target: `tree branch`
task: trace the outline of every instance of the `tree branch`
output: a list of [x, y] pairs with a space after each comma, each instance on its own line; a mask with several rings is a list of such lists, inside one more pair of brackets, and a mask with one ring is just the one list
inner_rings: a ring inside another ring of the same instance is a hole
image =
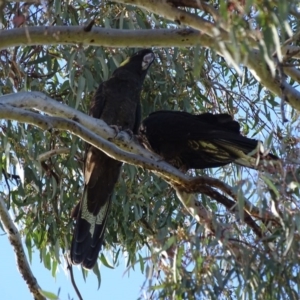
[[[152, 12], [174, 21], [178, 20], [183, 24], [190, 26], [203, 32], [212, 38], [216, 39], [217, 42], [212, 44], [214, 48], [221, 56], [228, 57], [229, 53], [225, 48], [224, 43], [230, 41], [229, 34], [225, 30], [219, 29], [216, 25], [205, 20], [200, 17], [178, 9], [170, 5], [165, 1], [155, 0], [151, 1], [137, 0], [116, 0], [116, 2], [140, 6], [146, 8]], [[241, 61], [246, 61], [246, 66], [249, 67], [253, 75], [265, 86], [278, 96], [282, 96], [283, 93], [285, 98], [289, 103], [289, 104], [298, 110], [300, 110], [300, 92], [285, 82], [283, 84], [277, 74], [273, 77], [271, 73], [268, 69], [261, 56], [262, 55], [258, 50], [254, 49], [248, 53], [250, 54], [241, 54]], [[258, 49], [257, 36], [256, 37], [253, 31], [245, 33], [245, 36], [247, 36], [249, 44]], [[200, 44], [208, 47], [205, 42]], [[209, 45], [212, 45], [211, 40]]]
[[30, 291], [33, 295], [34, 299], [41, 300], [46, 300], [40, 292], [41, 289], [38, 283], [31, 270], [25, 254], [19, 232], [12, 220], [6, 207], [4, 199], [0, 195], [0, 218], [4, 228], [8, 236], [8, 238], [14, 250], [16, 255], [17, 265], [20, 273], [27, 284]]
[[[249, 213], [242, 206], [239, 210], [238, 207], [237, 202], [231, 200], [217, 191], [211, 187], [206, 185], [201, 185], [203, 186], [199, 186], [199, 192], [207, 195], [214, 199], [219, 203], [220, 203], [226, 207], [229, 212], [235, 212], [240, 213], [238, 212], [243, 211], [244, 216], [244, 220], [243, 221], [251, 227], [254, 232], [259, 238], [263, 238], [263, 233], [259, 226], [256, 223], [251, 217]], [[191, 198], [192, 197], [190, 193], [187, 193], [182, 189], [175, 187], [177, 195], [178, 195], [179, 199], [185, 200], [186, 201], [182, 203], [190, 203], [190, 205], [195, 211], [195, 203], [192, 203]], [[187, 208], [190, 212], [191, 207], [187, 207]]]
[[[115, 0], [115, 2], [132, 5], [138, 6], [148, 10], [152, 12], [176, 23], [180, 25], [186, 25], [198, 30], [211, 37], [218, 43], [218, 41], [226, 42], [230, 42], [230, 37], [229, 32], [225, 30], [216, 24], [206, 20], [198, 15], [187, 12], [176, 7], [171, 5], [168, 1], [154, 0], [149, 1], [141, 0]], [[250, 45], [257, 47], [257, 33], [251, 29], [251, 31], [243, 29], [243, 40], [246, 36]]]
[[[227, 232], [230, 231], [230, 227], [223, 225], [225, 224], [217, 223], [213, 218], [212, 213], [203, 206], [201, 202], [197, 201], [197, 198], [195, 194], [186, 193], [185, 191], [175, 186], [176, 193], [178, 198], [180, 199], [182, 203], [189, 203], [189, 207], [185, 206], [185, 207], [196, 220], [200, 224], [204, 224], [206, 228], [216, 237], [219, 236], [219, 241], [229, 250], [233, 250], [234, 255], [238, 257], [242, 257], [241, 249], [233, 247], [232, 243], [228, 241], [230, 238], [230, 234]], [[237, 211], [235, 203], [217, 192], [215, 199], [226, 207], [229, 212]], [[260, 239], [263, 238], [263, 233], [259, 227], [247, 212], [243, 221], [249, 225]], [[213, 196], [211, 192], [216, 192], [212, 189], [208, 189], [207, 193], [208, 191]], [[227, 243], [223, 243], [225, 237]]]
[[[195, 185], [206, 184], [213, 186], [232, 196], [234, 194], [231, 188], [227, 185], [219, 180], [203, 176], [195, 178], [185, 175], [174, 167], [163, 161], [160, 156], [147, 150], [137, 143], [125, 132], [119, 132], [116, 138], [116, 132], [102, 120], [93, 118], [66, 105], [60, 103], [39, 92], [22, 92], [15, 94], [11, 94], [0, 97], [0, 103], [1, 107], [0, 114], [0, 118], [7, 119], [16, 120], [20, 122], [32, 124], [44, 130], [49, 130], [55, 128], [68, 131], [74, 134], [103, 151], [108, 155], [118, 160], [131, 164], [141, 166], [156, 172], [165, 179], [175, 184], [185, 186], [187, 190], [192, 189], [195, 193]], [[57, 117], [53, 118], [45, 116], [26, 110], [16, 108], [30, 108]], [[116, 144], [127, 152], [123, 151], [113, 144]]]
[[283, 67], [284, 73], [289, 76], [294, 80], [299, 83], [300, 83], [300, 71], [294, 67]]
[[[242, 220], [252, 229], [256, 236], [261, 240], [264, 236], [264, 232], [256, 223], [251, 216], [250, 210], [255, 208], [249, 208], [246, 201], [243, 207], [238, 206], [238, 198], [230, 186], [216, 179], [202, 176], [194, 178], [185, 175], [172, 166], [161, 160], [159, 156], [152, 153], [138, 145], [135, 140], [130, 138], [127, 133], [121, 132], [114, 138], [115, 134], [114, 130], [101, 120], [97, 120], [58, 102], [38, 92], [6, 95], [0, 98], [0, 118], [14, 120], [26, 123], [32, 124], [44, 130], [50, 130], [54, 128], [62, 130], [66, 130], [79, 137], [101, 150], [114, 159], [131, 164], [146, 168], [156, 173], [165, 180], [175, 187], [179, 199], [186, 208], [189, 213], [196, 218], [197, 223], [204, 224], [214, 235], [221, 227], [214, 224], [210, 214], [196, 203], [196, 196], [191, 194], [195, 192], [205, 194], [225, 206], [229, 213], [236, 213], [243, 216]], [[239, 247], [228, 240], [226, 243], [222, 241], [223, 246], [234, 255], [241, 260], [243, 259], [242, 251]], [[24, 109], [26, 107], [54, 115], [64, 116], [65, 118], [43, 115]], [[129, 153], [119, 148], [114, 144], [111, 141], [121, 144], [123, 148], [129, 151], [135, 150], [135, 153]], [[222, 195], [217, 189], [225, 193], [234, 200], [229, 199], [226, 195]], [[276, 218], [269, 212], [270, 219]], [[67, 117], [71, 119], [64, 119]]]
[[[24, 93], [13, 94], [0, 97], [0, 118], [14, 120], [25, 123], [32, 124], [44, 130], [50, 130], [54, 128], [67, 131], [81, 138], [90, 144], [101, 150], [114, 159], [127, 163], [149, 169], [173, 185], [179, 186], [189, 193], [207, 193], [207, 188], [215, 188], [220, 190], [228, 195], [237, 202], [237, 197], [230, 186], [216, 179], [204, 176], [198, 177], [191, 177], [184, 174], [174, 167], [163, 161], [161, 157], [149, 151], [138, 144], [125, 132], [119, 132], [116, 138], [115, 131], [102, 120], [98, 120], [54, 100], [39, 92], [22, 92]], [[57, 115], [60, 117], [51, 117], [42, 115], [21, 108], [30, 108], [51, 115]], [[246, 202], [247, 211], [255, 211], [257, 215], [259, 212], [254, 206], [248, 207]], [[268, 219], [275, 219], [271, 213], [268, 213]], [[114, 144], [123, 147], [121, 149]], [[211, 191], [207, 195], [212, 196]]]
[[300, 92], [285, 82], [283, 84], [277, 74], [273, 77], [266, 65], [261, 59], [261, 53], [257, 50], [252, 50], [248, 55], [248, 59], [246, 63], [254, 77], [260, 82], [267, 88], [274, 93], [280, 97], [283, 91], [289, 104], [300, 112]]
[[196, 0], [198, 1], [192, 0], [167, 0], [167, 2], [168, 2], [174, 6], [179, 7], [179, 6], [192, 8], [199, 9], [200, 9], [206, 12], [207, 13], [211, 14], [215, 21], [219, 21], [220, 20], [220, 16], [218, 10], [217, 10], [211, 5], [205, 1], [201, 0]]
[[70, 44], [72, 45], [77, 44], [112, 47], [149, 47], [153, 46], [162, 47], [186, 47], [196, 45], [200, 43], [200, 39], [209, 42], [209, 40], [213, 41], [210, 37], [206, 37], [196, 30], [190, 29], [170, 29], [148, 30], [129, 30], [109, 29], [94, 27], [88, 32], [84, 31], [84, 26], [34, 26], [30, 27], [18, 28], [0, 31], [0, 51], [11, 47], [23, 45], [43, 45]]
[[148, 10], [152, 12], [176, 23], [180, 25], [187, 25], [199, 30], [208, 35], [212, 37], [217, 37], [223, 41], [229, 41], [229, 35], [225, 30], [221, 29], [217, 30], [216, 25], [195, 14], [192, 14], [183, 10], [177, 8], [166, 1], [156, 0], [149, 1], [141, 0], [115, 0], [115, 2], [132, 5], [138, 6]]
[[39, 4], [42, 2], [39, 0], [6, 0], [4, 1], [8, 2], [21, 3], [19, 2], [34, 4]]
[[[0, 50], [19, 45], [32, 45], [41, 44], [45, 45], [62, 44], [70, 44], [81, 43], [87, 45], [117, 47], [147, 47], [151, 46], [164, 47], [183, 47], [199, 45], [209, 48], [215, 49], [221, 56], [228, 57], [230, 51], [225, 51], [224, 40], [222, 43], [216, 43], [216, 38], [192, 29], [187, 29], [175, 30], [171, 29], [147, 30], [121, 30], [97, 28], [93, 27], [90, 32], [86, 32], [82, 26], [52, 26], [48, 27], [27, 27], [0, 31]], [[241, 59], [250, 70], [255, 77], [267, 88], [277, 95], [281, 96], [283, 90], [289, 104], [300, 111], [300, 92], [285, 82], [283, 87], [277, 75], [273, 78], [258, 50], [254, 49], [247, 54], [240, 53]]]
[[[125, 132], [121, 132], [116, 136], [115, 130], [113, 129], [100, 119], [96, 119], [89, 116], [66, 105], [60, 103], [39, 92], [22, 92], [15, 94], [11, 94], [0, 97], [0, 104], [2, 109], [0, 111], [0, 118], [16, 120], [20, 122], [33, 124], [44, 130], [49, 130], [56, 128], [63, 130], [68, 130], [73, 133], [72, 130], [76, 130], [76, 135], [88, 142], [91, 143], [90, 138], [92, 137], [100, 149], [105, 152], [107, 150], [112, 153], [117, 149], [125, 155], [122, 159], [121, 156], [123, 155], [112, 157], [119, 160], [125, 159], [125, 163], [138, 164], [138, 161], [131, 161], [125, 158], [127, 153], [116, 147], [111, 142], [115, 143], [123, 149], [127, 150], [133, 157], [136, 153], [142, 159], [148, 159], [146, 165], [139, 165], [158, 172], [160, 175], [174, 183], [186, 185], [193, 179], [172, 166], [162, 161], [161, 157], [147, 150], [137, 143]], [[51, 118], [32, 112], [23, 109], [19, 110], [15, 108], [27, 108], [34, 109], [53, 116], [58, 116], [63, 118]], [[228, 192], [230, 188], [220, 181], [219, 186], [224, 192]], [[215, 179], [207, 178], [209, 184], [217, 184]], [[162, 166], [162, 168], [154, 168], [153, 161], [158, 165]], [[104, 144], [108, 145], [106, 149], [104, 149]], [[90, 134], [88, 139], [86, 133]], [[111, 152], [112, 147], [115, 147]]]
[[70, 275], [71, 282], [74, 289], [79, 300], [83, 300], [83, 299], [79, 290], [76, 283], [74, 276], [72, 264], [71, 264], [67, 255], [66, 254], [65, 258], [67, 265], [67, 270], [69, 271]]
[[68, 148], [58, 148], [60, 149], [55, 149], [51, 150], [39, 155], [37, 158], [37, 160], [42, 161], [44, 161], [54, 156], [62, 154], [68, 154], [70, 153], [70, 149]]
[[[66, 105], [60, 103], [40, 92], [19, 92], [21, 93], [10, 94], [0, 97], [0, 104], [12, 106], [18, 108], [28, 108], [45, 113], [51, 116], [56, 116], [76, 121], [78, 123], [98, 135], [113, 142], [122, 148], [132, 153], [136, 153], [149, 158], [149, 159], [162, 160], [160, 156], [145, 150], [141, 145], [132, 142], [130, 136], [125, 132], [120, 132], [117, 137], [114, 129], [108, 126], [105, 122], [100, 119], [91, 118], [91, 117]], [[34, 114], [32, 119], [27, 115], [28, 119], [24, 122], [34, 121], [36, 122], [39, 120], [34, 120], [35, 115], [40, 120], [42, 129], [47, 130], [52, 128], [53, 126], [50, 119], [45, 119], [38, 114]], [[27, 111], [19, 111], [21, 115], [17, 114], [11, 115], [21, 122], [23, 117], [23, 116], [27, 114]], [[176, 175], [182, 174], [179, 170]], [[2, 114], [3, 118], [5, 119], [5, 114]], [[12, 110], [11, 114], [15, 113]], [[44, 120], [46, 123], [42, 124]]]
[[[218, 201], [218, 202], [223, 204], [229, 210], [233, 209], [232, 208], [239, 200], [236, 194], [229, 185], [219, 180], [212, 178], [201, 176], [197, 177], [193, 177], [187, 182], [185, 182], [184, 186], [179, 187], [187, 193], [204, 193], [210, 196]], [[260, 210], [246, 199], [242, 199], [244, 206], [245, 211], [250, 215], [263, 220], [264, 221], [273, 221], [279, 224], [279, 219], [275, 217], [273, 213], [267, 210], [263, 212]], [[233, 203], [232, 200], [227, 201], [223, 198], [219, 197], [219, 201], [215, 197], [216, 195], [212, 190], [208, 191], [207, 187], [211, 188], [212, 187], [220, 190], [225, 193], [235, 201]]]

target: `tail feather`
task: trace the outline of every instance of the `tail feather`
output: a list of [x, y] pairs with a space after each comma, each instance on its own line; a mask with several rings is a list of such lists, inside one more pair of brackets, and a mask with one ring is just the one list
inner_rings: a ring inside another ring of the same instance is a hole
[[242, 151], [240, 154], [238, 159], [234, 160], [234, 163], [247, 167], [255, 169], [260, 169], [264, 167], [271, 166], [271, 168], [275, 164], [281, 160], [275, 155], [270, 153], [266, 153], [263, 148], [262, 144], [260, 141], [256, 141], [257, 145], [254, 149], [249, 149], [249, 151], [248, 152]]
[[96, 262], [103, 243], [105, 230], [107, 221], [107, 217], [110, 209], [111, 203], [111, 198], [106, 202], [104, 206], [101, 207], [97, 215], [89, 212], [87, 208], [87, 193], [85, 189], [81, 203], [78, 211], [75, 229], [71, 247], [71, 260], [72, 264], [82, 264], [83, 268], [89, 269], [93, 268]]
[[115, 185], [118, 179], [122, 164], [121, 162], [114, 160], [99, 150], [90, 147], [87, 153], [85, 164], [85, 186], [82, 198], [78, 207], [73, 210], [73, 216], [76, 217], [76, 221], [71, 248], [71, 262], [74, 264], [82, 264], [83, 268], [92, 269], [97, 260], [98, 255], [104, 240], [105, 231], [107, 220], [111, 205], [111, 200]]

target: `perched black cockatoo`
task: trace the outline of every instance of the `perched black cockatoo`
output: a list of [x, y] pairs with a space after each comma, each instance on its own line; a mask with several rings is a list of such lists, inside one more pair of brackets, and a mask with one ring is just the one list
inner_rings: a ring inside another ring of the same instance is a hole
[[202, 169], [223, 166], [233, 162], [243, 166], [257, 169], [262, 165], [263, 161], [270, 160], [274, 161], [279, 159], [275, 155], [262, 153], [262, 143], [254, 139], [250, 139], [241, 135], [239, 123], [233, 120], [231, 116], [227, 114], [215, 114], [207, 113], [196, 115], [184, 112], [163, 110], [152, 113], [143, 121], [139, 129], [139, 133], [144, 144], [153, 151], [161, 156], [168, 162], [176, 167], [184, 170], [193, 169]]
[[[83, 268], [91, 269], [96, 263], [102, 245], [114, 187], [118, 179], [122, 163], [111, 158], [93, 146], [87, 144], [86, 149], [84, 167], [84, 191], [81, 201], [73, 211], [72, 216], [76, 219], [76, 223], [71, 248], [70, 258], [73, 264], [82, 264]], [[144, 49], [134, 54], [120, 65], [113, 73], [110, 79], [100, 84], [94, 96], [90, 110], [90, 114], [92, 117], [104, 120], [108, 125], [115, 125], [122, 128], [122, 130], [129, 130], [137, 134], [141, 119], [141, 111], [140, 96], [143, 84], [147, 71], [154, 60], [154, 53], [148, 49]]]

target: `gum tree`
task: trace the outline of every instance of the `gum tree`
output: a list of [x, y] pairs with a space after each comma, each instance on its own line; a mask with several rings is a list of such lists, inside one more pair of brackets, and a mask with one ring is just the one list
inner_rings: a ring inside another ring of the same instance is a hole
[[[43, 2], [35, 1], [6, 1], [2, 3], [0, 42], [0, 68], [1, 168], [0, 211], [1, 225], [17, 254], [17, 265], [35, 299], [44, 299], [29, 264], [33, 249], [38, 249], [45, 266], [55, 276], [58, 266], [66, 259], [70, 244], [73, 222], [70, 218], [70, 212], [81, 196], [84, 141], [91, 143], [114, 158], [125, 163], [113, 199], [112, 216], [108, 225], [105, 250], [98, 259], [105, 265], [110, 259], [116, 266], [127, 252], [129, 269], [139, 267], [147, 276], [145, 288], [147, 299], [165, 298], [186, 299], [198, 298], [221, 299], [248, 298], [263, 299], [297, 299], [299, 288], [298, 228], [299, 224], [299, 131], [298, 112], [300, 108], [299, 73], [299, 12], [296, 1], [257, 1], [146, 0], [88, 1], [53, 1]], [[195, 113], [209, 112], [228, 113], [240, 122], [242, 134], [264, 141], [264, 146], [277, 154], [281, 160], [281, 168], [275, 172], [250, 170], [233, 165], [215, 169], [192, 171], [184, 174], [145, 149], [125, 132], [120, 132], [115, 138], [115, 132], [103, 122], [94, 120], [86, 115], [92, 95], [101, 81], [106, 80], [117, 66], [136, 49], [151, 47], [158, 57], [145, 81], [142, 96], [143, 116], [160, 109], [182, 110]], [[93, 270], [99, 280], [100, 272], [97, 264]]]

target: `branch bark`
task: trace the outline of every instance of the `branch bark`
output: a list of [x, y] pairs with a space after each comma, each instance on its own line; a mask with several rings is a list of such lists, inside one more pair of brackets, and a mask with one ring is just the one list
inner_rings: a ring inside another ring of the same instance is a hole
[[[188, 184], [193, 179], [185, 175], [177, 169], [163, 161], [160, 156], [150, 152], [139, 145], [132, 140], [127, 133], [121, 131], [120, 138], [115, 137], [115, 131], [103, 121], [92, 118], [67, 106], [61, 104], [40, 93], [33, 92], [33, 93], [26, 93], [12, 94], [13, 101], [9, 101], [9, 96], [7, 95], [0, 98], [0, 119], [4, 119], [15, 120], [24, 123], [28, 123], [36, 126], [44, 130], [48, 130], [55, 129], [66, 130], [98, 148], [113, 158], [117, 160], [142, 167], [154, 171], [159, 174], [165, 179], [177, 184], [182, 185]], [[69, 116], [72, 120], [59, 117], [55, 117], [43, 116], [33, 112], [20, 108], [11, 106], [13, 102], [15, 106], [24, 107], [30, 107], [39, 110], [43, 107], [45, 113], [51, 112], [54, 114], [56, 109], [57, 115]], [[127, 152], [119, 148], [110, 141], [114, 141], [129, 151], [133, 150], [136, 154]], [[215, 179], [207, 178], [209, 184], [215, 183]], [[31, 94], [34, 98], [31, 104], [29, 99]], [[225, 190], [226, 185], [220, 182], [219, 187], [223, 186]], [[42, 100], [47, 101], [46, 107]], [[27, 97], [27, 102], [23, 101]], [[20, 98], [16, 97], [21, 94]]]
[[85, 31], [83, 26], [34, 26], [0, 31], [0, 51], [11, 47], [23, 45], [42, 45], [71, 44], [69, 45], [79, 44], [96, 46], [115, 47], [186, 47], [200, 44], [200, 40], [207, 40], [207, 44], [212, 39], [208, 37], [202, 36], [203, 34], [196, 30], [190, 29], [170, 29], [148, 30], [129, 30], [109, 29], [94, 27], [89, 32]]

